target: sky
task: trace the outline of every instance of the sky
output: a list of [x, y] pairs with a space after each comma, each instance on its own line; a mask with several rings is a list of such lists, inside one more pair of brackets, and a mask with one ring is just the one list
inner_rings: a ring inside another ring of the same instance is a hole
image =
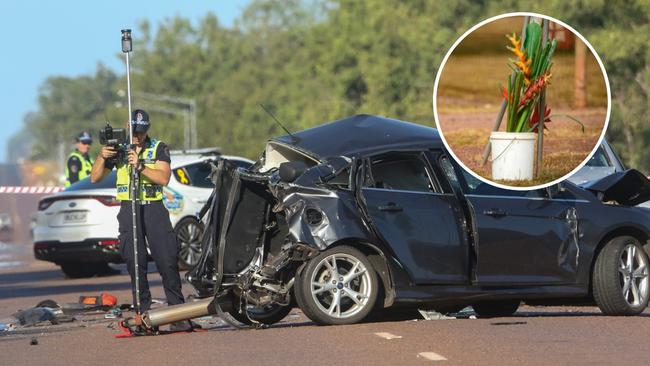
[[48, 76], [64, 76], [73, 77], [94, 73], [99, 61], [116, 72], [124, 73], [123, 60], [116, 55], [120, 53], [120, 29], [133, 28], [133, 38], [137, 37], [138, 24], [144, 20], [149, 20], [153, 32], [164, 19], [178, 15], [190, 19], [195, 24], [210, 11], [216, 15], [222, 25], [232, 26], [249, 0], [193, 0], [183, 1], [159, 0], [103, 1], [73, 0], [1, 0], [0, 5], [0, 53], [0, 163], [5, 162], [8, 139], [23, 126], [23, 119], [26, 113], [37, 110], [38, 88]]

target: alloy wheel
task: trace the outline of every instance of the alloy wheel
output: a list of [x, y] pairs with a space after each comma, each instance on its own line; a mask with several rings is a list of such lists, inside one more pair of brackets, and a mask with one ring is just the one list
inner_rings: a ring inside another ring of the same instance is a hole
[[373, 290], [372, 283], [368, 269], [359, 259], [351, 255], [343, 253], [336, 253], [324, 258], [316, 265], [310, 280], [310, 292], [315, 303], [322, 312], [334, 318], [344, 319], [353, 316], [361, 311], [368, 305], [368, 301]]
[[177, 231], [177, 237], [180, 243], [179, 259], [185, 266], [192, 267], [197, 263], [201, 255], [202, 248], [201, 247], [201, 235], [203, 230], [199, 223], [193, 220], [191, 220], [182, 224]]
[[628, 304], [634, 306], [644, 305], [648, 303], [649, 292], [650, 288], [648, 266], [647, 259], [634, 243], [628, 243], [621, 253], [619, 260], [619, 277], [621, 285], [623, 297]]

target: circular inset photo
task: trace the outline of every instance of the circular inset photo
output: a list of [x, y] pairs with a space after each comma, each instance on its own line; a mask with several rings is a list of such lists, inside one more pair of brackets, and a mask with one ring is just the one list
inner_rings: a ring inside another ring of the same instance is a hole
[[459, 38], [445, 56], [436, 76], [433, 99], [434, 116], [442, 139], [449, 151], [460, 164], [479, 179], [503, 188], [516, 189], [533, 189], [549, 186], [567, 178], [584, 166], [600, 144], [608, 123], [610, 111], [610, 91], [607, 76], [601, 60], [587, 40], [567, 24], [545, 15], [532, 13], [509, 13], [488, 19], [474, 26]]

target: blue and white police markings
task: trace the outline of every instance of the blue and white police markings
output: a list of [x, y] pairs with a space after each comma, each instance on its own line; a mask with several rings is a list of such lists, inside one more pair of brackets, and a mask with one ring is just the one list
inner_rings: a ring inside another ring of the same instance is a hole
[[178, 214], [183, 211], [184, 201], [183, 195], [176, 191], [166, 186], [163, 191], [163, 203], [170, 213], [171, 214]]

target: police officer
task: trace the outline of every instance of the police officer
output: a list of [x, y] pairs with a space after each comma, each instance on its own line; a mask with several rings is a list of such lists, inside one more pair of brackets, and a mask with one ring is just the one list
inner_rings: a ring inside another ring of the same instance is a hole
[[65, 172], [66, 178], [65, 187], [69, 186], [74, 183], [85, 178], [91, 174], [93, 164], [93, 160], [89, 156], [88, 152], [92, 143], [92, 137], [90, 133], [86, 131], [82, 131], [76, 138], [76, 147], [74, 151], [72, 151], [68, 157]]
[[[135, 285], [133, 239], [130, 182], [132, 169], [137, 169], [140, 175], [140, 183], [137, 191], [139, 203], [136, 216], [138, 221], [138, 253], [140, 301], [141, 306], [140, 310], [141, 314], [149, 309], [151, 304], [151, 295], [147, 278], [147, 251], [145, 243], [146, 236], [151, 254], [161, 275], [165, 294], [169, 305], [182, 304], [184, 300], [181, 290], [181, 281], [177, 265], [179, 247], [169, 219], [169, 214], [162, 202], [163, 193], [162, 187], [168, 184], [171, 174], [169, 149], [163, 142], [148, 136], [150, 122], [148, 114], [143, 110], [138, 109], [132, 112], [133, 142], [136, 148], [128, 152], [128, 161], [115, 163], [110, 160], [118, 154], [113, 147], [104, 146], [93, 167], [91, 181], [97, 182], [104, 178], [113, 168], [117, 168], [117, 199], [122, 203], [118, 214], [120, 250], [131, 277], [133, 295], [135, 304]], [[192, 325], [188, 322], [173, 323], [170, 330], [191, 330]]]

